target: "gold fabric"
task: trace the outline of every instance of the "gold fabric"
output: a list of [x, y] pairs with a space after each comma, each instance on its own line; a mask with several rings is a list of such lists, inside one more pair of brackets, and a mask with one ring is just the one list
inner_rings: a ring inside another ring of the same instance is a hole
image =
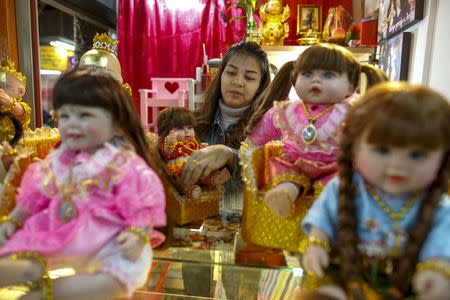
[[[242, 228], [242, 232], [244, 240], [255, 244], [261, 246], [292, 251], [302, 253], [307, 243], [307, 237], [300, 225], [301, 221], [311, 205], [315, 198], [314, 195], [301, 195], [295, 202], [290, 214], [286, 217], [280, 217], [273, 213], [263, 199], [265, 192], [274, 184], [269, 181], [269, 159], [274, 156], [279, 156], [283, 154], [281, 142], [270, 142], [263, 147], [252, 151], [251, 146], [242, 145], [240, 154], [243, 171], [244, 191], [244, 202]], [[307, 177], [298, 175], [294, 178], [284, 178], [291, 180], [304, 187], [305, 192], [311, 185]], [[246, 152], [253, 153], [249, 156], [243, 155]]]

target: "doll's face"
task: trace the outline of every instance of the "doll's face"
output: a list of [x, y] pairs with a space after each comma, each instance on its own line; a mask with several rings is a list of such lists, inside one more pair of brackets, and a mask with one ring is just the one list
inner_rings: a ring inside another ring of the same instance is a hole
[[174, 128], [170, 130], [168, 135], [166, 137], [166, 141], [167, 143], [172, 144], [177, 141], [186, 141], [195, 138], [195, 132], [193, 127], [191, 126], [185, 126], [181, 128]]
[[253, 100], [261, 82], [262, 74], [260, 64], [257, 58], [253, 56], [242, 54], [236, 54], [229, 60], [221, 76], [221, 91], [224, 104], [233, 108], [240, 108], [249, 105]]
[[443, 159], [444, 151], [440, 149], [433, 151], [428, 150], [417, 147], [403, 147], [401, 148], [369, 144], [364, 138], [355, 145], [354, 161], [356, 168], [368, 183], [393, 196], [399, 196], [405, 193], [420, 191], [428, 187], [436, 177]]
[[60, 132], [62, 142], [72, 149], [75, 150], [85, 151], [93, 153], [105, 143], [110, 140], [116, 135], [116, 131], [113, 125], [113, 118], [111, 113], [103, 108], [80, 105], [66, 104], [56, 111], [58, 119], [58, 128]]
[[295, 89], [300, 98], [306, 103], [320, 104], [335, 103], [340, 102], [349, 96], [354, 92], [354, 87], [350, 82], [346, 73], [340, 73], [330, 70], [314, 69], [316, 70], [300, 72], [295, 83]]
[[267, 11], [272, 14], [278, 14], [282, 13], [283, 9], [282, 4], [282, 2], [278, 0], [274, 1], [268, 1], [267, 4]]
[[7, 74], [6, 75], [5, 77], [6, 81], [1, 81], [0, 79], [0, 88], [5, 91], [8, 96], [12, 98], [16, 98], [17, 99], [22, 97], [25, 93], [25, 87], [23, 83], [15, 77], [11, 75]]

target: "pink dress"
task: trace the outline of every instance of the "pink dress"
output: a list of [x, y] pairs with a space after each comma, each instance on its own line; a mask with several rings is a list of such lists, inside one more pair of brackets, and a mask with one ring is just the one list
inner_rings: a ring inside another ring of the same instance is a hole
[[[93, 154], [83, 152], [76, 153], [63, 145], [55, 150], [45, 159], [30, 165], [24, 175], [16, 201], [18, 208], [30, 214], [22, 229], [17, 231], [0, 251], [0, 255], [24, 251], [35, 251], [45, 256], [51, 268], [70, 266], [78, 270], [93, 272], [110, 272], [127, 285], [129, 293], [145, 283], [152, 259], [152, 251], [149, 245], [136, 262], [126, 260], [117, 249], [115, 238], [128, 227], [132, 226], [153, 228], [166, 225], [165, 204], [165, 196], [162, 183], [154, 171], [133, 151], [107, 143]], [[61, 205], [66, 196], [70, 194], [72, 202], [76, 207], [76, 216], [65, 221], [61, 214]], [[151, 237], [159, 240], [165, 237], [160, 233], [152, 229]]]
[[[283, 138], [283, 154], [278, 157], [271, 157], [269, 163], [269, 182], [277, 182], [288, 180], [305, 187], [305, 191], [314, 184], [318, 184], [317, 188], [322, 188], [335, 173], [337, 169], [336, 161], [338, 152], [337, 136], [340, 127], [350, 106], [349, 102], [352, 96], [340, 103], [337, 103], [333, 108], [319, 117], [313, 124], [316, 129], [317, 137], [313, 143], [305, 143], [302, 138], [305, 128], [310, 122], [300, 101], [288, 102], [278, 102], [268, 111], [253, 130], [249, 137], [254, 144], [261, 146], [272, 140]], [[329, 105], [322, 104], [318, 105], [306, 104], [307, 109], [313, 117], [322, 113]]]

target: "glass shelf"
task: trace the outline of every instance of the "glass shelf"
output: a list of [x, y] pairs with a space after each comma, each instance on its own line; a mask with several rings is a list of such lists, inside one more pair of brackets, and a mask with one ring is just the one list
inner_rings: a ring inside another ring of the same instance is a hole
[[278, 295], [274, 298], [272, 293], [276, 291], [288, 296], [300, 283], [304, 271], [300, 266], [298, 256], [292, 253], [246, 245], [241, 239], [239, 232], [239, 222], [224, 224], [218, 217], [208, 219], [200, 225], [177, 226], [174, 231], [175, 240], [171, 242], [174, 246], [162, 250], [157, 248], [154, 252], [154, 259], [148, 283], [144, 288], [136, 292], [134, 299], [255, 299], [259, 296], [263, 299], [278, 299]]

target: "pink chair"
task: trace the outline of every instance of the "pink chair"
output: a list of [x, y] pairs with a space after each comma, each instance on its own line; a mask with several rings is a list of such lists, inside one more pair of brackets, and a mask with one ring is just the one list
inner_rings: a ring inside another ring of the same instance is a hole
[[[194, 110], [194, 79], [190, 78], [151, 78], [152, 85], [152, 89], [139, 89], [140, 97], [140, 111], [141, 123], [145, 130], [152, 130], [157, 131], [157, 119], [160, 108], [169, 107], [187, 107], [191, 110]], [[150, 106], [152, 113], [151, 123], [149, 123], [148, 114], [148, 109]]]

